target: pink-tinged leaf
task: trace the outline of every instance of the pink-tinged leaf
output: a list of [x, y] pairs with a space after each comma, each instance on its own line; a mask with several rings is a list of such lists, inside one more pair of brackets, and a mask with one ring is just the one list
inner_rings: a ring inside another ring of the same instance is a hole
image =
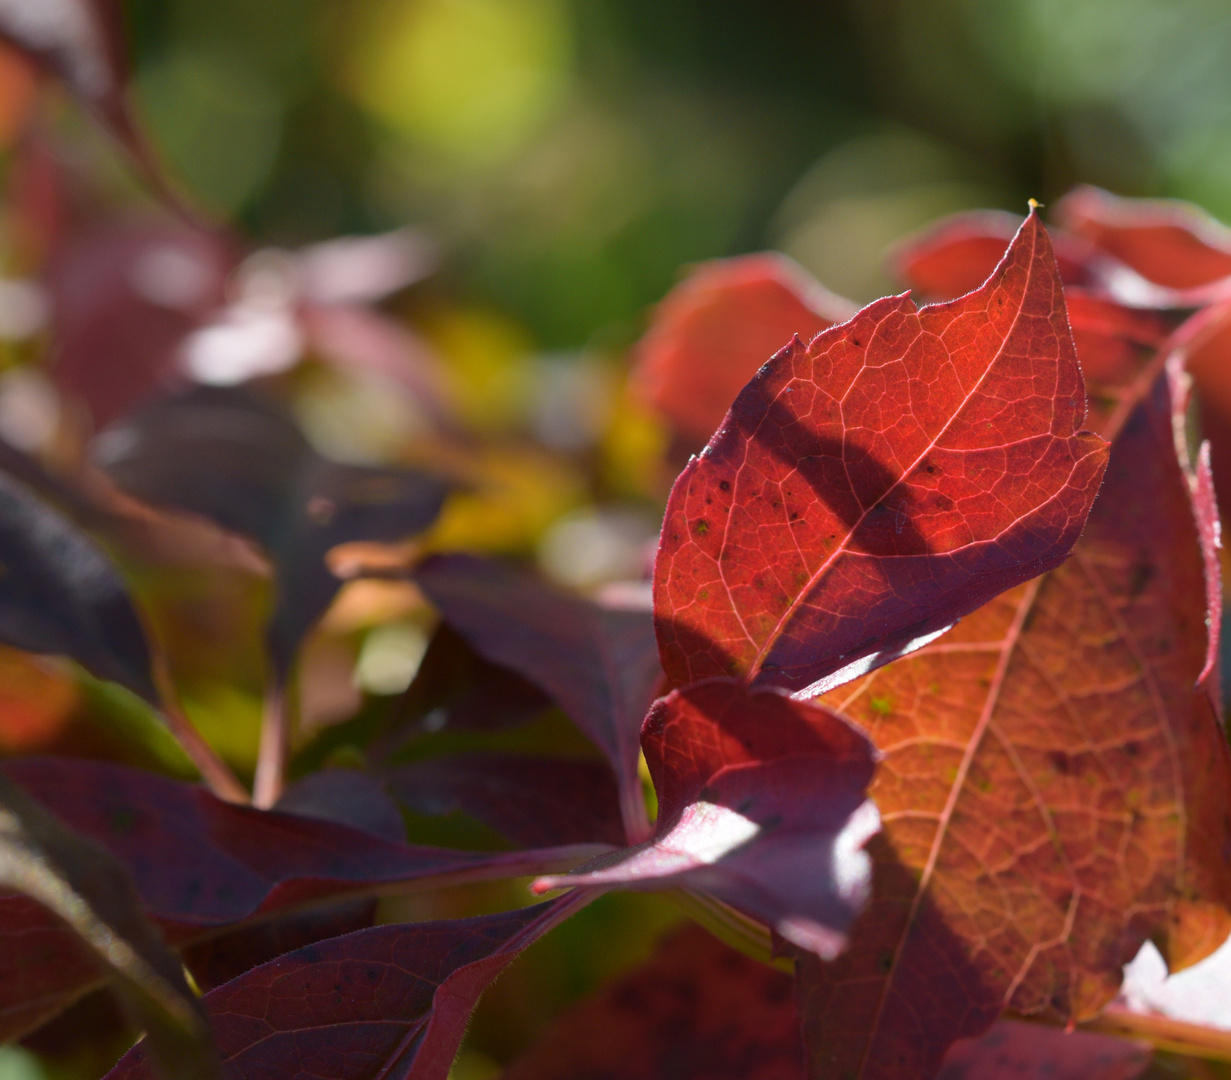
[[124, 37], [122, 0], [0, 0], [0, 35], [13, 42], [50, 73], [61, 79], [78, 101], [101, 121], [126, 151], [156, 191], [178, 211], [182, 203], [171, 190], [136, 121], [128, 99], [129, 66]]
[[800, 961], [801, 1010], [816, 1069], [858, 1080], [909, 1080], [933, 1074], [953, 1040], [979, 1035], [1005, 1008], [1064, 1022], [1092, 1018], [1117, 994], [1122, 967], [1149, 936], [1179, 968], [1217, 948], [1231, 927], [1231, 760], [1210, 697], [1195, 685], [1207, 657], [1205, 574], [1187, 478], [1177, 456], [1167, 379], [1160, 376], [1115, 436], [1105, 485], [1071, 559], [1040, 579], [998, 598], [964, 619], [949, 637], [824, 699], [862, 725], [884, 754], [870, 792], [883, 817], [883, 832], [868, 845], [874, 862], [872, 898], [851, 933], [851, 948], [831, 964]]
[[649, 961], [613, 981], [560, 1017], [541, 1040], [511, 1065], [502, 1080], [577, 1080], [583, 1076], [616, 1080], [802, 1080], [805, 1076], [802, 1039], [789, 976], [739, 953], [696, 925], [687, 924], [665, 938]]
[[837, 714], [772, 689], [756, 691], [735, 680], [715, 679], [691, 685], [656, 702], [644, 722], [642, 744], [660, 805], [654, 838], [642, 844], [598, 858], [566, 875], [541, 877], [532, 886], [537, 891], [574, 886], [598, 886], [648, 890], [683, 887], [705, 891], [769, 926], [789, 942], [829, 959], [845, 947], [846, 931], [867, 897], [870, 862], [862, 847], [879, 826], [877, 811], [864, 794], [875, 764], [876, 752], [864, 735]]
[[679, 477], [670, 496], [654, 576], [655, 621], [664, 669], [674, 686], [718, 675], [735, 675], [809, 694], [819, 692], [919, 647], [991, 597], [1060, 563], [1079, 536], [1106, 466], [1107, 446], [1096, 434], [1078, 430], [1085, 415], [1085, 394], [1048, 237], [1032, 211], [992, 276], [980, 289], [952, 302], [919, 309], [904, 295], [875, 301], [852, 320], [822, 333], [808, 346], [797, 340], [773, 358], [741, 393], [719, 431]]
[[639, 728], [661, 674], [655, 649], [652, 617], [646, 612], [612, 609], [555, 590], [493, 561], [462, 555], [429, 557], [414, 571], [414, 578], [445, 620], [486, 659], [514, 670], [542, 687], [608, 758], [616, 772], [621, 810], [630, 841], [647, 835], [644, 800], [637, 770]]
[[[326, 1080], [446, 1080], [473, 1008], [484, 990], [520, 951], [574, 911], [577, 900], [566, 897], [531, 908], [465, 920], [371, 928], [301, 949], [259, 967], [207, 994], [202, 1002], [210, 1016], [226, 1074], [238, 1080], [279, 1077], [309, 1077]], [[156, 1080], [142, 1042], [121, 1059], [105, 1080]]]
[[[994, 271], [1022, 223], [1021, 216], [999, 211], [975, 211], [959, 213], [936, 223], [899, 244], [890, 257], [894, 271], [900, 280], [928, 300], [949, 300], [978, 288]], [[1081, 240], [1061, 234], [1052, 236], [1059, 275], [1065, 286], [1090, 284], [1094, 277], [1090, 264], [1094, 249]]]
[[476, 753], [419, 761], [392, 769], [386, 782], [388, 790], [410, 810], [422, 814], [468, 813], [518, 845], [533, 847], [589, 843], [622, 844], [625, 839], [617, 788], [610, 768], [600, 760], [524, 756], [510, 754]]
[[225, 284], [237, 258], [217, 234], [184, 226], [111, 224], [71, 239], [53, 258], [48, 277], [53, 309], [53, 377], [64, 394], [87, 408], [97, 430], [161, 393], [184, 385], [186, 380], [179, 368], [178, 351], [185, 336], [224, 300]]
[[1006, 1019], [997, 1022], [987, 1033], [976, 1039], [964, 1040], [952, 1046], [937, 1080], [1032, 1080], [1045, 1077], [1049, 1080], [1134, 1080], [1148, 1068], [1153, 1054], [1148, 1046], [1108, 1036], [1082, 1032], [1072, 1032]]
[[[393, 842], [328, 821], [258, 810], [221, 801], [201, 788], [119, 766], [66, 759], [22, 759], [5, 762], [3, 771], [69, 825], [116, 856], [131, 874], [145, 912], [157, 921], [174, 944], [190, 944], [251, 919], [294, 907], [401, 888], [428, 888], [456, 882], [527, 875], [567, 865], [596, 851], [594, 846], [491, 854], [419, 847]], [[56, 1013], [106, 978], [103, 968], [84, 954], [72, 934], [21, 896], [0, 896], [0, 1038], [12, 1038]]]
[[1094, 187], [1084, 186], [1072, 190], [1056, 206], [1056, 218], [1064, 228], [1109, 254], [1148, 281], [1174, 293], [1171, 302], [1199, 304], [1226, 290], [1231, 273], [1231, 230], [1193, 205], [1180, 202], [1120, 198]]
[[635, 379], [647, 400], [670, 420], [690, 450], [703, 445], [719, 425], [735, 397], [757, 370], [796, 335], [805, 340], [854, 314], [854, 305], [827, 292], [789, 259], [777, 254], [759, 254], [705, 263], [698, 267], [659, 304], [650, 329], [639, 346]]

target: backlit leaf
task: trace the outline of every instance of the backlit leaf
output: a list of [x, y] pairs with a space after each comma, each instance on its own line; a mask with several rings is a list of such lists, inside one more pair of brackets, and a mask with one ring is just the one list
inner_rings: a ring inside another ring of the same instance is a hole
[[656, 629], [665, 672], [675, 686], [717, 675], [734, 675], [803, 692], [817, 693], [919, 647], [991, 597], [1060, 563], [1078, 537], [1105, 468], [1107, 447], [1096, 435], [1078, 430], [1085, 413], [1085, 396], [1048, 237], [1032, 212], [986, 285], [958, 300], [917, 310], [907, 296], [884, 298], [806, 345], [797, 340], [773, 358], [741, 393], [720, 430], [677, 480], [669, 499], [654, 577]]
[[876, 808], [864, 796], [876, 756], [866, 738], [837, 714], [774, 690], [751, 691], [735, 680], [714, 679], [677, 690], [655, 703], [645, 721], [641, 741], [660, 805], [654, 838], [642, 844], [597, 858], [566, 875], [538, 878], [534, 890], [592, 885], [648, 890], [688, 888], [704, 891], [769, 926], [788, 941], [828, 959], [846, 945], [846, 932], [867, 897], [869, 862], [862, 846], [878, 827]]
[[660, 303], [650, 328], [638, 348], [638, 363], [634, 378], [645, 398], [671, 421], [690, 450], [701, 447], [718, 427], [735, 397], [757, 370], [796, 335], [805, 341], [854, 313], [854, 305], [829, 293], [785, 256], [769, 253], [708, 262], [698, 267]]
[[[204, 996], [204, 1003], [212, 1021], [227, 1074], [237, 1078], [309, 1076], [323, 1080], [446, 1080], [477, 998], [519, 952], [568, 915], [577, 903], [566, 897], [533, 908], [449, 922], [374, 927], [304, 948], [262, 965]], [[107, 1080], [135, 1080], [154, 1077], [140, 1043], [107, 1074]]]
[[1115, 438], [1106, 483], [1072, 558], [1045, 577], [1006, 594], [968, 617], [945, 639], [825, 699], [864, 726], [885, 756], [870, 792], [884, 816], [884, 832], [868, 846], [875, 860], [873, 898], [852, 933], [852, 948], [831, 965], [802, 960], [802, 1010], [819, 1074], [902, 1080], [932, 1073], [952, 1040], [979, 1034], [1004, 1007], [1066, 1021], [1092, 1016], [1116, 994], [1124, 965], [1148, 935], [1159, 942], [1174, 967], [1197, 961], [1225, 938], [1228, 928], [1231, 765], [1209, 695], [1195, 686], [1207, 653], [1204, 568], [1187, 480], [1177, 460], [1167, 382], [1161, 376]]

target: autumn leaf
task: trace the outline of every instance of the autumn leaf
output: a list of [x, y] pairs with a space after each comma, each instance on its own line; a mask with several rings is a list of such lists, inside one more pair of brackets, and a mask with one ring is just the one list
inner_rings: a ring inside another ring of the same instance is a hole
[[647, 612], [613, 609], [558, 591], [494, 562], [463, 555], [429, 557], [414, 572], [414, 578], [448, 624], [487, 660], [518, 672], [552, 695], [563, 710], [606, 755], [617, 775], [621, 809], [630, 839], [639, 840], [647, 833], [644, 800], [637, 770], [639, 728], [661, 674], [654, 646], [652, 620]]
[[1094, 187], [1079, 186], [1062, 198], [1054, 209], [1057, 221], [1067, 230], [1110, 255], [1162, 290], [1152, 300], [1160, 306], [1196, 306], [1226, 294], [1231, 273], [1231, 230], [1189, 203], [1121, 198]]
[[983, 1036], [954, 1044], [937, 1080], [1022, 1080], [1029, 1077], [1046, 1077], [1050, 1080], [1134, 1080], [1149, 1067], [1152, 1055], [1149, 1048], [1134, 1042], [1097, 1034], [1065, 1031], [1003, 1018]]
[[663, 940], [650, 960], [600, 988], [595, 994], [569, 1009], [530, 1050], [511, 1065], [503, 1080], [572, 1080], [584, 1076], [610, 1076], [625, 1080], [658, 1080], [669, 1075], [673, 1080], [804, 1080], [803, 1044], [789, 976], [745, 956], [694, 924], [685, 924]]
[[[211, 992], [204, 999], [227, 1074], [241, 1077], [309, 1075], [325, 1080], [446, 1080], [477, 998], [519, 952], [580, 906], [577, 897], [565, 897], [532, 908], [448, 922], [374, 927], [303, 948], [260, 966]], [[153, 1080], [143, 1044], [138, 1044], [107, 1075], [106, 1080]]]
[[854, 305], [829, 293], [786, 257], [770, 252], [702, 263], [660, 303], [647, 334], [640, 343], [633, 379], [643, 397], [670, 420], [690, 451], [704, 445], [722, 421], [732, 401], [755, 372], [797, 334], [805, 341], [854, 313]]
[[[143, 915], [136, 893], [122, 865], [106, 852], [70, 831], [52, 814], [4, 776], [0, 774], [0, 887], [17, 891], [57, 918], [51, 921], [92, 953], [96, 963], [109, 969], [134, 1019], [146, 1029], [163, 1075], [208, 1080], [219, 1074], [206, 1018], [184, 978], [178, 961]], [[26, 1004], [19, 1000], [13, 1003], [20, 1009]]]
[[868, 846], [874, 860], [873, 898], [852, 932], [850, 950], [831, 964], [801, 961], [802, 1009], [816, 1072], [865, 1079], [930, 1076], [953, 1039], [978, 1035], [1005, 1007], [1067, 1021], [1092, 1016], [1116, 994], [1124, 965], [1148, 936], [1159, 942], [1173, 968], [1196, 961], [1219, 944], [1228, 930], [1231, 765], [1209, 694], [1195, 686], [1207, 657], [1205, 571], [1187, 478], [1177, 457], [1168, 381], [1156, 362], [1152, 389], [1115, 433], [1106, 482], [1072, 558], [1049, 574], [998, 598], [963, 620], [946, 639], [823, 699], [862, 724], [885, 756], [870, 791], [884, 818], [884, 832]]
[[846, 930], [866, 899], [868, 861], [862, 845], [878, 828], [876, 809], [864, 798], [875, 755], [866, 738], [838, 715], [775, 690], [752, 691], [736, 680], [714, 679], [677, 690], [654, 704], [643, 725], [642, 746], [660, 803], [654, 838], [642, 844], [597, 858], [566, 875], [540, 877], [531, 885], [537, 893], [560, 887], [600, 886], [647, 890], [686, 888], [703, 891], [774, 929], [781, 937], [821, 956], [833, 957], [846, 945]]
[[[95, 842], [128, 869], [145, 913], [160, 925], [174, 945], [191, 944], [254, 919], [308, 905], [371, 895], [394, 888], [430, 888], [463, 881], [500, 879], [566, 867], [597, 850], [596, 846], [498, 853], [466, 852], [396, 843], [325, 820], [257, 810], [224, 802], [202, 788], [119, 766], [83, 761], [29, 758], [5, 763], [3, 772], [80, 834]], [[57, 1012], [106, 977], [101, 967], [82, 955], [70, 935], [20, 897], [4, 896], [0, 906], [0, 1037], [12, 1038]]]
[[674, 686], [726, 674], [813, 694], [879, 666], [930, 640], [987, 599], [1060, 563], [1076, 540], [1100, 482], [1108, 448], [1096, 435], [1078, 430], [1085, 412], [1084, 392], [1048, 238], [1033, 211], [987, 284], [959, 300], [917, 310], [907, 296], [884, 298], [806, 345], [797, 340], [773, 358], [741, 392], [719, 432], [678, 478], [668, 503], [654, 577], [655, 621], [664, 669]]

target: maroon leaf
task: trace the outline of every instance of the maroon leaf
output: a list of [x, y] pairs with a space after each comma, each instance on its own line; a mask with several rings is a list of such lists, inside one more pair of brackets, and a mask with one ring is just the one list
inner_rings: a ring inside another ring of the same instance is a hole
[[611, 761], [619, 784], [621, 810], [631, 841], [648, 833], [641, 783], [637, 772], [639, 727], [661, 674], [655, 650], [653, 624], [647, 612], [610, 609], [558, 591], [492, 561], [461, 555], [429, 557], [415, 570], [415, 579], [446, 621], [488, 660], [512, 669], [541, 686]]
[[273, 808], [281, 812], [338, 822], [390, 841], [401, 841], [406, 839], [405, 823], [396, 804], [385, 791], [381, 781], [367, 773], [345, 768], [330, 768], [310, 773], [286, 789]]
[[[1070, 191], [1056, 206], [1056, 218], [1065, 228], [1103, 250], [1147, 280], [1173, 293], [1170, 302], [1196, 305], [1226, 291], [1227, 279], [1231, 277], [1231, 230], [1189, 203], [1120, 198], [1094, 187], [1083, 186]], [[1165, 302], [1169, 299], [1161, 294], [1159, 300]]]
[[1049, 1080], [1134, 1080], [1149, 1067], [1152, 1055], [1148, 1046], [1100, 1034], [1073, 1032], [1005, 1019], [999, 1021], [981, 1037], [956, 1043], [951, 1049], [937, 1080], [1028, 1080], [1045, 1077]]
[[532, 885], [536, 892], [561, 887], [597, 885], [649, 890], [682, 887], [703, 890], [775, 929], [785, 940], [830, 959], [844, 948], [847, 927], [866, 901], [871, 863], [861, 847], [879, 826], [879, 817], [865, 793], [877, 755], [866, 737], [837, 714], [772, 689], [755, 692], [736, 680], [714, 679], [677, 690], [654, 704], [643, 725], [643, 748], [660, 802], [655, 836], [647, 842], [591, 861], [567, 875], [541, 877]]
[[789, 259], [777, 254], [756, 254], [702, 264], [669, 294], [657, 310], [649, 331], [639, 347], [635, 377], [648, 401], [670, 419], [691, 450], [704, 444], [716, 429], [741, 388], [767, 360], [797, 335], [806, 341], [833, 324], [850, 317], [855, 306], [827, 292]]
[[[892, 256], [893, 269], [903, 282], [930, 300], [949, 300], [978, 288], [995, 269], [1021, 224], [1020, 216], [1000, 211], [974, 211], [955, 214], [934, 224], [898, 245]], [[1052, 236], [1059, 275], [1065, 285], [1087, 285], [1094, 279], [1090, 264], [1094, 250], [1084, 242], [1062, 234]]]
[[444, 758], [434, 758], [398, 767], [389, 774], [388, 790], [411, 810], [425, 815], [465, 811], [519, 845], [535, 847], [594, 842], [621, 844], [625, 839], [617, 792], [611, 771], [604, 762], [579, 759], [476, 753]]
[[[129, 869], [146, 913], [159, 922], [173, 943], [189, 944], [255, 917], [314, 902], [367, 895], [396, 886], [432, 887], [454, 882], [510, 877], [540, 872], [549, 863], [565, 866], [580, 855], [576, 848], [489, 854], [420, 847], [392, 842], [327, 821], [261, 811], [221, 801], [201, 788], [114, 765], [61, 759], [22, 759], [5, 763], [4, 772], [76, 830], [99, 843]], [[71, 934], [22, 897], [0, 896], [0, 1038], [12, 1038], [59, 1011], [105, 978], [104, 969], [84, 953]]]
[[740, 394], [718, 434], [680, 476], [670, 496], [655, 572], [655, 622], [665, 671], [675, 686], [717, 675], [737, 675], [811, 694], [866, 672], [930, 640], [987, 599], [1060, 563], [1080, 533], [1106, 465], [1107, 446], [1097, 435], [1079, 431], [1086, 401], [1048, 236], [1033, 211], [984, 287], [958, 300], [917, 310], [906, 295], [879, 300], [806, 346], [797, 340], [777, 355]]
[[801, 1036], [790, 976], [746, 957], [692, 923], [684, 925], [664, 940], [650, 961], [601, 988], [596, 994], [568, 1010], [539, 1041], [504, 1074], [504, 1080], [576, 1080], [582, 1076], [621, 1080], [804, 1080], [805, 1074]]
[[66, 84], [73, 95], [109, 129], [160, 194], [179, 209], [179, 201], [169, 188], [135, 120], [127, 95], [129, 70], [120, 0], [0, 0], [0, 36], [6, 37]]
[[[255, 969], [207, 994], [204, 999], [227, 1074], [237, 1078], [308, 1076], [322, 1080], [446, 1080], [471, 1012], [482, 992], [521, 950], [572, 913], [578, 901], [566, 898], [518, 911], [448, 922], [375, 927], [301, 949]], [[107, 1080], [155, 1080], [142, 1042], [125, 1056], [107, 1076]]]

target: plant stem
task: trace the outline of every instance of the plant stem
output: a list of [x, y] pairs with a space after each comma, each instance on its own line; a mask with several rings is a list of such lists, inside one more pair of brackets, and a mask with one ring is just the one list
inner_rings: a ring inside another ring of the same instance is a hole
[[1097, 1018], [1077, 1025], [1082, 1030], [1144, 1040], [1157, 1048], [1182, 1055], [1231, 1063], [1231, 1031], [1224, 1030], [1178, 1020], [1159, 1014], [1134, 1012], [1120, 1005], [1111, 1005]]
[[242, 803], [250, 802], [248, 792], [229, 767], [203, 737], [179, 705], [164, 657], [155, 655], [152, 665], [153, 675], [161, 703], [159, 713], [166, 726], [198, 770], [203, 780], [215, 795], [229, 802]]
[[284, 682], [278, 677], [270, 681], [265, 695], [257, 762], [254, 780], [253, 802], [259, 809], [270, 809], [282, 794], [288, 743], [286, 690]]

